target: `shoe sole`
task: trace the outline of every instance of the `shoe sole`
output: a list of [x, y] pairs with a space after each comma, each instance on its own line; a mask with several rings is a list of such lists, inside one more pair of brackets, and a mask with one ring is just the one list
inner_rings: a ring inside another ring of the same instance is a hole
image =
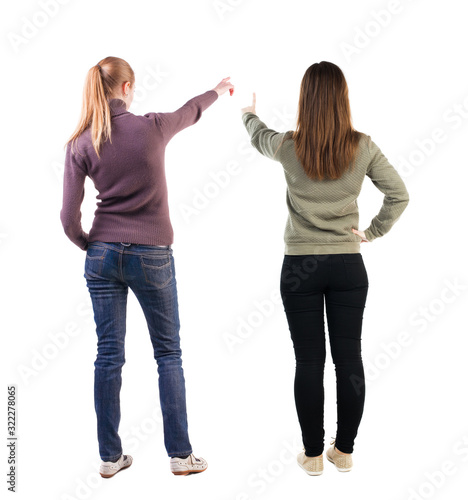
[[101, 477], [106, 478], [110, 478], [114, 476], [120, 472], [121, 471], [131, 466], [132, 464], [131, 462], [130, 464], [125, 466], [121, 468], [116, 472], [112, 474], [106, 474], [100, 473]]
[[312, 471], [310, 471], [304, 468], [303, 465], [298, 462], [297, 462], [300, 467], [309, 475], [313, 476], [317, 476], [323, 474], [323, 471], [316, 472]]
[[170, 471], [175, 475], [180, 475], [184, 476], [187, 475], [200, 473], [208, 469], [207, 468], [207, 467], [201, 470], [182, 471]]
[[351, 468], [340, 468], [333, 462], [334, 461], [327, 456], [327, 460], [333, 464], [334, 464], [337, 470], [341, 472], [347, 472], [352, 470], [352, 466]]

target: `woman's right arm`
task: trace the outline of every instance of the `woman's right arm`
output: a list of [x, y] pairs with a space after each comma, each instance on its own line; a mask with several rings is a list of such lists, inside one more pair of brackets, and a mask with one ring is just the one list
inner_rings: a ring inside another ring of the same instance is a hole
[[409, 203], [409, 194], [402, 179], [396, 170], [389, 162], [380, 149], [371, 139], [368, 141], [370, 160], [366, 174], [377, 188], [385, 194], [382, 206], [377, 216], [372, 219], [371, 223], [364, 233], [369, 242], [388, 233], [392, 227], [398, 220]]
[[202, 112], [215, 102], [218, 97], [218, 93], [214, 89], [208, 91], [189, 100], [181, 107], [174, 112], [164, 113], [155, 113], [161, 127], [165, 143], [168, 143], [173, 136], [182, 130], [195, 123], [200, 119]]
[[163, 135], [166, 145], [174, 135], [191, 125], [195, 124], [200, 118], [203, 112], [212, 104], [216, 101], [218, 97], [224, 93], [229, 89], [233, 89], [235, 87], [228, 81], [230, 77], [226, 77], [215, 88], [193, 98], [188, 101], [181, 107], [174, 112], [166, 113], [155, 113], [161, 127]]
[[89, 234], [83, 230], [81, 222], [81, 205], [84, 198], [85, 190], [84, 192], [85, 181], [87, 174], [84, 169], [85, 168], [78, 154], [73, 154], [71, 150], [71, 143], [67, 144], [64, 170], [63, 185], [63, 193], [62, 208], [60, 212], [60, 217], [65, 233], [71, 241], [83, 250], [87, 250]]

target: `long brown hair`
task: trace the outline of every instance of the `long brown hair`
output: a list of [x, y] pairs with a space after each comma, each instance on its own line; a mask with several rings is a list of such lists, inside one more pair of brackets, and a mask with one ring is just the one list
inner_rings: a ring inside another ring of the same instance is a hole
[[81, 114], [78, 124], [74, 132], [65, 145], [65, 148], [71, 140], [72, 142], [72, 150], [76, 139], [80, 136], [83, 131], [90, 127], [93, 146], [98, 156], [101, 145], [108, 139], [111, 143], [111, 116], [108, 101], [113, 95], [117, 95], [120, 88], [125, 82], [129, 82], [132, 87], [135, 81], [135, 75], [130, 65], [123, 59], [116, 57], [106, 57], [88, 71], [84, 84]]
[[338, 66], [330, 62], [323, 61], [312, 65], [306, 70], [301, 83], [296, 130], [292, 133], [296, 154], [309, 178], [321, 180], [326, 179], [339, 179], [353, 162], [354, 169], [357, 150], [361, 134], [353, 128], [348, 93], [348, 86], [343, 73]]

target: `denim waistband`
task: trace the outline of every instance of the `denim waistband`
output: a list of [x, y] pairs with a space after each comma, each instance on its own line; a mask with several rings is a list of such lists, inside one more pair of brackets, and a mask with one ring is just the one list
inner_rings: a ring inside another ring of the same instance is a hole
[[149, 246], [148, 247], [162, 248], [166, 248], [166, 249], [171, 247], [171, 245], [162, 246], [160, 245], [148, 245], [136, 243], [132, 243], [120, 242], [120, 244], [126, 247], [134, 246], [143, 247]]
[[105, 246], [117, 250], [131, 250], [132, 248], [136, 250], [140, 249], [145, 250], [161, 251], [165, 251], [172, 250], [171, 245], [160, 246], [156, 245], [149, 245], [137, 243], [119, 242], [110, 242], [94, 241], [88, 242], [88, 246], [96, 245], [97, 246]]

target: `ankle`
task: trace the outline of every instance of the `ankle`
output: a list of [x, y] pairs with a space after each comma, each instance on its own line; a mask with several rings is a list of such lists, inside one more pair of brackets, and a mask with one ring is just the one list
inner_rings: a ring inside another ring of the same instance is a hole
[[338, 454], [345, 455], [351, 455], [348, 453], [341, 452], [335, 445], [335, 450]]

